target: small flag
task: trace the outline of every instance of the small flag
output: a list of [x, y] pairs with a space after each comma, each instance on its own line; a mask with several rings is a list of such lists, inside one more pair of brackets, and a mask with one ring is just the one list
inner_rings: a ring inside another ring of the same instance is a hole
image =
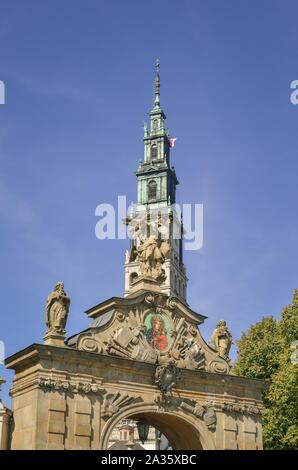
[[176, 142], [177, 138], [169, 138], [168, 141], [169, 139], [169, 144], [170, 148], [173, 148], [175, 145], [175, 140]]

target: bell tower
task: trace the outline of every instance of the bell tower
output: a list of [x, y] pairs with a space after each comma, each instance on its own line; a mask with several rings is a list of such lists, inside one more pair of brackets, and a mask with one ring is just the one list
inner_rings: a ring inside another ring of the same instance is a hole
[[179, 183], [175, 173], [174, 167], [170, 167], [170, 149], [173, 144], [173, 139], [170, 138], [169, 131], [165, 127], [165, 121], [166, 117], [160, 105], [160, 89], [159, 62], [157, 59], [156, 68], [156, 74], [154, 86], [155, 96], [153, 109], [149, 112], [150, 122], [150, 130], [148, 130], [147, 123], [144, 124], [144, 161], [140, 163], [137, 171], [138, 185], [138, 203], [144, 205], [149, 205], [153, 208], [162, 205], [175, 204], [176, 200], [176, 187]]
[[[171, 248], [162, 261], [163, 279], [160, 285], [161, 291], [167, 294], [177, 296], [186, 303], [186, 290], [187, 280], [185, 268], [183, 263], [182, 220], [176, 201], [176, 187], [179, 183], [174, 168], [170, 163], [170, 152], [176, 139], [171, 138], [169, 131], [165, 126], [166, 116], [160, 105], [160, 86], [159, 61], [157, 59], [154, 86], [154, 102], [152, 110], [149, 112], [150, 124], [144, 123], [144, 158], [139, 163], [136, 173], [138, 184], [138, 193], [137, 202], [126, 221], [129, 226], [135, 220], [134, 228], [142, 231], [143, 240], [151, 235], [153, 230], [159, 240], [159, 247], [162, 239], [166, 240]], [[141, 273], [140, 264], [140, 254], [137, 253], [138, 237], [132, 237], [129, 251], [126, 252], [125, 269], [125, 285], [124, 296], [131, 294], [132, 284]]]

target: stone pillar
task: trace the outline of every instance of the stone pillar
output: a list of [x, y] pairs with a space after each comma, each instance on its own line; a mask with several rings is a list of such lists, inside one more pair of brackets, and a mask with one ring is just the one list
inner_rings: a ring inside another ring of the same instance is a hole
[[[11, 432], [12, 413], [10, 409], [6, 408], [3, 404], [1, 400], [0, 401], [0, 450], [7, 450], [10, 448]], [[1, 389], [1, 384], [5, 382], [0, 375], [0, 391]]]

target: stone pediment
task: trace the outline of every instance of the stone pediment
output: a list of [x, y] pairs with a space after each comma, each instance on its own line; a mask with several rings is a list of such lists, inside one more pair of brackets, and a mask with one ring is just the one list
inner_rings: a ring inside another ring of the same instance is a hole
[[149, 163], [151, 164], [146, 164], [146, 166], [143, 165], [142, 167], [137, 170], [136, 174], [139, 175], [157, 172], [161, 170], [166, 171], [170, 170], [169, 169], [167, 164], [160, 160], [156, 160], [156, 161]]
[[173, 359], [177, 366], [181, 368], [228, 374], [230, 370], [229, 362], [223, 358], [205, 342], [201, 335], [198, 327], [206, 317], [196, 313], [177, 298], [154, 292], [146, 291], [128, 298], [122, 298], [114, 297], [90, 309], [85, 313], [94, 320], [89, 328], [68, 339], [67, 343], [69, 347], [84, 351], [107, 355], [122, 357], [136, 361], [147, 362], [157, 364], [163, 364]]

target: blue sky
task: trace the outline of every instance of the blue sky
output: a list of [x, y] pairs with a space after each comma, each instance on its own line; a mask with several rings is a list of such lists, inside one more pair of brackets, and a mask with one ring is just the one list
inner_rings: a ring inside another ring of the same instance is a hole
[[[0, 79], [6, 84], [6, 104], [0, 106], [0, 188], [1, 318], [0, 339], [5, 342], [7, 356], [34, 342], [41, 342], [44, 332], [44, 301], [57, 280], [63, 280], [72, 301], [67, 330], [70, 335], [88, 326], [85, 309], [113, 295], [121, 295], [124, 285], [123, 262], [127, 241], [98, 241], [95, 236], [95, 207], [102, 202], [116, 203], [118, 195], [126, 195], [129, 201], [136, 199], [136, 166], [143, 154], [142, 128], [153, 99], [154, 61], [159, 56], [161, 63], [161, 101], [171, 133], [178, 138], [172, 157], [180, 183], [178, 194], [179, 202], [204, 203], [204, 247], [198, 252], [186, 251], [185, 258], [189, 278], [188, 301], [192, 308], [209, 317], [201, 331], [207, 340], [218, 319], [225, 318], [235, 339], [251, 324], [270, 314], [278, 316], [281, 308], [291, 301], [293, 289], [297, 287], [298, 226], [297, 213], [298, 131], [298, 107], [290, 103], [290, 82], [298, 78], [297, 45], [297, 2], [289, 0], [132, 1], [11, 1], [0, 0]], [[13, 373], [1, 367], [0, 372], [7, 380], [2, 395], [7, 403]]]

